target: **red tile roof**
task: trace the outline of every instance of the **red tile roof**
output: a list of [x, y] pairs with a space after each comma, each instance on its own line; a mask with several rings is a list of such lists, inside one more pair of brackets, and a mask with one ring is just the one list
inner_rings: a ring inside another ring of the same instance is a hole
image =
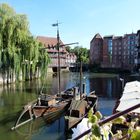
[[[38, 35], [37, 40], [43, 44], [44, 45], [46, 46], [44, 47], [52, 46], [56, 46], [57, 44], [57, 38], [51, 37], [39, 36]], [[60, 44], [63, 45], [63, 43], [60, 39]]]

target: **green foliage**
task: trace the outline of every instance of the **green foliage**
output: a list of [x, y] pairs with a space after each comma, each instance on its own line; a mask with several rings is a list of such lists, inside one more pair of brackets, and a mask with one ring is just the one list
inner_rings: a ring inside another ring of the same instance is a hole
[[94, 123], [95, 123], [99, 120], [98, 119], [96, 115], [93, 115], [93, 116], [89, 118], [89, 122]]
[[94, 135], [93, 134], [91, 140], [101, 140], [101, 138], [97, 137]]
[[66, 47], [66, 52], [67, 50], [70, 54], [71, 50], [70, 46], [66, 46], [65, 49]]
[[76, 46], [76, 47], [72, 49], [68, 46], [67, 45], [66, 49], [68, 52], [73, 53], [77, 56], [77, 62], [81, 62], [82, 61], [84, 63], [89, 63], [89, 50], [85, 48], [79, 47], [81, 46]]
[[126, 121], [125, 117], [121, 116], [113, 120], [113, 123], [116, 124], [123, 124], [125, 121], [126, 123]]
[[92, 130], [91, 128], [92, 132], [92, 134], [93, 134], [100, 139], [101, 138], [101, 134], [99, 125], [96, 123], [95, 122], [92, 126]]
[[[92, 135], [92, 140], [101, 140], [101, 135], [100, 128], [98, 124], [98, 120], [99, 120], [97, 116], [96, 117], [96, 113], [94, 116], [91, 109], [88, 114], [88, 118], [89, 118], [88, 122], [92, 123], [92, 129], [91, 127]], [[98, 114], [98, 113], [97, 112], [97, 114]]]
[[98, 120], [102, 119], [103, 116], [102, 115], [99, 111], [96, 111], [95, 114], [97, 116]]
[[7, 72], [9, 78], [14, 77], [14, 75], [16, 75], [16, 79], [20, 79], [22, 75], [22, 79], [31, 79], [33, 75], [35, 75], [36, 70], [39, 65], [40, 64], [41, 64], [40, 68], [42, 72], [45, 68], [45, 72], [46, 71], [49, 61], [48, 55], [44, 50], [42, 53], [41, 48], [43, 47], [31, 34], [29, 30], [28, 23], [26, 15], [22, 15], [18, 14], [10, 7], [6, 4], [0, 4], [0, 66], [1, 70], [5, 75]]
[[131, 135], [130, 140], [139, 140], [140, 138], [140, 130], [134, 130], [132, 134]]
[[[101, 125], [99, 127], [98, 120], [99, 122], [101, 118], [102, 120], [102, 115], [99, 111], [95, 112], [95, 113], [93, 116], [91, 109], [88, 114], [88, 119], [89, 117], [88, 123], [90, 122], [92, 125], [91, 130], [92, 134], [91, 135], [87, 135], [87, 140], [89, 137], [93, 140], [101, 140], [103, 138], [104, 140], [108, 140], [109, 138], [109, 134], [112, 139], [116, 139], [116, 140], [120, 139], [124, 136], [128, 137], [125, 139], [132, 140], [139, 140], [140, 138], [140, 129], [139, 125], [138, 121], [139, 123], [139, 118], [135, 117], [137, 118], [134, 117], [131, 122], [127, 122], [126, 118], [125, 117], [127, 117], [127, 115], [124, 117], [125, 116], [121, 116], [117, 118], [116, 119], [106, 123], [107, 124]], [[113, 125], [115, 124], [119, 125], [119, 124], [128, 126], [128, 129], [126, 131], [123, 129], [121, 130], [118, 126], [118, 130], [115, 131], [117, 132], [113, 134], [111, 130], [112, 126]]]
[[77, 62], [83, 61], [81, 62], [85, 63], [88, 63], [89, 61], [89, 52], [86, 48], [78, 47], [78, 46], [73, 49], [73, 50], [75, 53], [77, 57]]

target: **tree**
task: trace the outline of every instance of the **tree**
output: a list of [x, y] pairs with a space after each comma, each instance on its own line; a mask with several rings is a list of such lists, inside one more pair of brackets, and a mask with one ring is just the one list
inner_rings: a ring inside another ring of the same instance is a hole
[[89, 63], [89, 50], [85, 48], [78, 46], [74, 47], [76, 48], [70, 50], [70, 52], [75, 53], [75, 54], [77, 57], [77, 62], [83, 61], [81, 62], [85, 63]]
[[6, 4], [0, 4], [0, 67], [2, 72], [5, 77], [2, 78], [6, 78], [8, 82], [13, 80], [16, 74], [16, 80], [20, 79], [22, 76], [22, 79], [31, 79], [32, 75], [34, 75], [37, 67], [39, 63], [42, 63], [43, 65], [44, 66], [40, 65], [40, 69], [46, 69], [47, 66], [49, 61], [48, 54], [43, 51], [42, 53], [41, 48], [43, 47], [31, 34], [29, 30], [28, 23], [28, 21], [26, 15], [16, 14], [16, 13], [11, 7]]
[[66, 51], [70, 53], [71, 51], [71, 50], [70, 46], [66, 46], [65, 49], [66, 47]]

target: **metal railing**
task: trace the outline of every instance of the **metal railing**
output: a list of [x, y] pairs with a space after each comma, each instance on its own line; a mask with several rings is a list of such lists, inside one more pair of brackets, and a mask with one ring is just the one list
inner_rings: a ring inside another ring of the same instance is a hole
[[[117, 118], [130, 112], [140, 107], [140, 103], [138, 104], [133, 106], [123, 111], [119, 112], [116, 113], [110, 116], [105, 119], [99, 121], [98, 124], [101, 126], [108, 122], [109, 122]], [[88, 129], [88, 130], [84, 132], [78, 136], [73, 139], [74, 140], [78, 140], [84, 136], [90, 133], [91, 131], [91, 129]]]

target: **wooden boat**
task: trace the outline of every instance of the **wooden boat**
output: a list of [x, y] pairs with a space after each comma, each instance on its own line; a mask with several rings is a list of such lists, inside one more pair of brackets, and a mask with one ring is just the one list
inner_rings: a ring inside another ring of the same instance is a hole
[[15, 129], [30, 121], [34, 119], [36, 119], [40, 117], [43, 117], [46, 121], [47, 123], [51, 122], [60, 116], [65, 110], [66, 109], [69, 107], [69, 102], [70, 104], [69, 100], [63, 100], [63, 99], [59, 97], [53, 96], [40, 95], [38, 99], [38, 100], [35, 101], [28, 104], [24, 106], [23, 110], [16, 122], [13, 128], [11, 129]]
[[[58, 117], [61, 113], [65, 111], [65, 109], [68, 109], [70, 102], [73, 96], [67, 96], [67, 98], [61, 97], [60, 86], [60, 57], [59, 50], [60, 44], [59, 31], [57, 28], [57, 38], [58, 56], [58, 89], [58, 94], [54, 96], [49, 96], [42, 94], [39, 95], [38, 99], [34, 102], [32, 102], [25, 106], [24, 109], [16, 122], [14, 127], [11, 129], [15, 129], [20, 126], [32, 120], [37, 118], [42, 117], [46, 118], [46, 121], [50, 120], [50, 121], [54, 120], [54, 118]], [[28, 117], [28, 119], [20, 123], [20, 122], [25, 114], [28, 112], [29, 119]], [[76, 44], [74, 43], [69, 43], [71, 44], [67, 44], [67, 45]], [[59, 23], [55, 24], [58, 28], [58, 24]], [[66, 92], [65, 90], [64, 95]]]
[[92, 108], [93, 113], [94, 113], [96, 109], [97, 97], [95, 94], [95, 91], [90, 92], [92, 93], [87, 94], [86, 91], [86, 84], [84, 83], [82, 83], [82, 60], [80, 63], [80, 80], [79, 89], [78, 87], [74, 87], [74, 94], [69, 108], [65, 116], [66, 123], [67, 128], [66, 129], [68, 130], [76, 126], [82, 119], [88, 115], [89, 110], [91, 110]]
[[90, 93], [90, 95], [82, 97], [82, 99], [79, 99], [79, 96], [78, 99], [76, 99], [77, 97], [73, 99], [72, 100], [68, 111], [65, 116], [66, 125], [67, 127], [66, 129], [68, 130], [76, 126], [83, 118], [87, 117], [89, 110], [92, 109], [93, 113], [96, 111], [97, 95], [96, 97], [95, 92], [91, 92], [93, 93]]
[[[124, 140], [135, 139], [139, 139], [139, 133], [136, 133], [135, 132], [140, 132], [140, 82], [138, 81], [134, 81], [130, 82], [127, 82], [124, 88], [124, 90], [122, 96], [117, 102], [114, 109], [114, 114], [111, 115], [97, 122], [101, 129], [101, 127], [106, 125], [108, 129], [107, 128], [108, 133], [110, 130], [111, 134], [111, 136], [109, 132], [108, 135], [108, 139], [116, 139], [114, 140], [122, 139], [120, 140], [126, 139]], [[90, 133], [92, 132], [92, 129], [90, 128], [78, 136], [75, 137], [74, 140], [78, 140]], [[135, 133], [135, 138], [134, 137], [132, 138], [133, 132], [134, 133]], [[107, 136], [105, 133], [105, 138], [107, 138]], [[89, 138], [87, 137], [86, 137], [87, 139]], [[104, 136], [103, 134], [102, 137]]]
[[79, 91], [79, 86], [75, 85], [77, 86], [74, 86], [70, 88], [69, 88], [66, 90], [62, 92], [61, 93], [61, 97], [65, 100], [72, 100], [77, 92]]

